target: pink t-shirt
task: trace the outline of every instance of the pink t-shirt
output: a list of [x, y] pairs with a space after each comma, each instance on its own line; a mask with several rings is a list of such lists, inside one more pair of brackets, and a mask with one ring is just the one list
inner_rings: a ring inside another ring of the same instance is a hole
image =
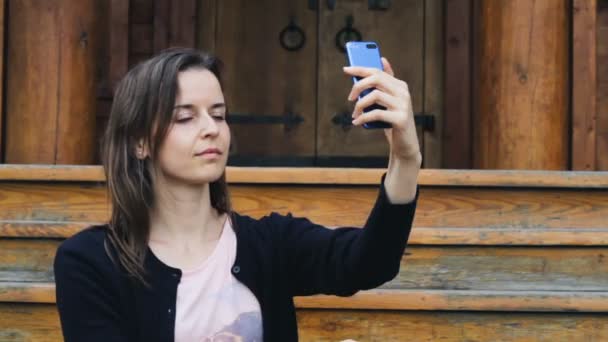
[[190, 270], [182, 270], [182, 276], [177, 292], [175, 336], [175, 342], [210, 341], [236, 341], [261, 342], [263, 337], [261, 312], [259, 304], [252, 292], [235, 278], [231, 272], [232, 267], [236, 257], [236, 237], [229, 219], [227, 219], [219, 240], [211, 255], [199, 266]]

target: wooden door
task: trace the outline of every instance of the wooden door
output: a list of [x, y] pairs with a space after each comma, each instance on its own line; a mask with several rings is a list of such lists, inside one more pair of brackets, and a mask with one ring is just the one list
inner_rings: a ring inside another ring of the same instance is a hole
[[397, 77], [408, 82], [415, 112], [421, 112], [423, 108], [423, 34], [424, 2], [419, 0], [392, 1], [389, 8], [384, 10], [369, 10], [368, 1], [354, 0], [337, 1], [334, 10], [321, 5], [319, 29], [319, 46], [318, 127], [318, 155], [321, 160], [329, 160], [333, 158], [348, 157], [352, 160], [361, 160], [361, 164], [370, 164], [369, 158], [385, 158], [388, 154], [388, 145], [382, 129], [366, 129], [359, 127], [344, 127], [336, 123], [336, 117], [345, 114], [350, 117], [353, 107], [346, 98], [352, 86], [352, 80], [343, 73], [342, 67], [346, 62], [345, 54], [336, 45], [336, 34], [347, 26], [347, 20], [352, 19], [352, 27], [360, 32], [363, 40], [376, 41], [380, 47], [381, 54], [391, 62], [395, 69]]
[[[315, 102], [317, 43], [317, 12], [308, 8], [307, 1], [256, 0], [224, 0], [216, 2], [214, 6], [207, 4], [207, 9], [216, 9], [216, 38], [206, 39], [214, 41], [212, 48], [225, 64], [224, 74], [224, 90], [231, 118], [232, 140], [232, 152], [231, 161], [236, 164], [255, 165], [284, 165], [294, 160], [304, 160], [310, 162], [314, 158], [316, 106]], [[283, 48], [279, 40], [280, 33], [291, 24], [300, 28], [306, 39], [301, 49], [293, 51]], [[277, 120], [287, 116], [295, 119], [291, 124], [259, 123], [265, 119]], [[205, 30], [213, 30], [211, 21]], [[215, 14], [207, 13], [206, 19]]]
[[[370, 2], [366, 0], [341, 0], [332, 5], [327, 1], [235, 0], [216, 1], [204, 0], [199, 7], [199, 46], [217, 54], [225, 62], [224, 89], [232, 118], [233, 146], [230, 160], [232, 165], [269, 166], [386, 166], [388, 146], [382, 130], [367, 130], [360, 127], [346, 127], [339, 122], [344, 112], [349, 119], [354, 105], [345, 100], [353, 83], [344, 73], [341, 67], [346, 64], [346, 56], [336, 45], [336, 34], [346, 26], [349, 17], [353, 19], [352, 27], [360, 31], [364, 40], [373, 40], [379, 43], [383, 55], [391, 61], [397, 77], [409, 83], [415, 113], [435, 114], [435, 130], [417, 130], [423, 149], [425, 140], [438, 142], [440, 126], [437, 122], [441, 102], [441, 84], [440, 51], [434, 48], [441, 45], [441, 0], [413, 0], [391, 1], [387, 9], [370, 9]], [[305, 35], [305, 44], [299, 49], [290, 52], [280, 44], [280, 34], [286, 27], [299, 27]], [[427, 166], [432, 166], [433, 160], [440, 160], [439, 144], [430, 144], [424, 156]], [[268, 123], [287, 116], [301, 121], [292, 124]]]

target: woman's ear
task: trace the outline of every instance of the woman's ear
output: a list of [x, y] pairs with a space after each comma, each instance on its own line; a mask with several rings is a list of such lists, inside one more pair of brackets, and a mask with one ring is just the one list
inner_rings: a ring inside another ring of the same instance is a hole
[[135, 151], [135, 155], [136, 155], [138, 159], [144, 159], [148, 157], [149, 155], [149, 151], [147, 147], [147, 143], [146, 145], [143, 138], [136, 143]]

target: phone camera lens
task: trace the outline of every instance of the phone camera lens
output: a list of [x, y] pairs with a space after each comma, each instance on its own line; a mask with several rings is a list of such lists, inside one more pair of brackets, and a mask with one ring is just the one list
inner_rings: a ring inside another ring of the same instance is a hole
[[376, 48], [376, 44], [366, 44], [366, 47], [369, 49], [374, 49]]

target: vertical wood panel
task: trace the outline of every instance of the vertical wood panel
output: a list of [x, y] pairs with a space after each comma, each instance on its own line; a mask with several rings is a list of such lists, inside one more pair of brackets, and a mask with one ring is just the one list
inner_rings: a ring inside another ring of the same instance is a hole
[[597, 82], [596, 73], [597, 69], [596, 48], [597, 0], [573, 0], [573, 7], [572, 82], [572, 170], [579, 170], [592, 171], [596, 169], [596, 100]]
[[197, 12], [198, 14], [198, 20], [196, 25], [196, 29], [198, 33], [197, 38], [197, 47], [208, 52], [215, 52], [216, 48], [216, 41], [215, 41], [217, 17], [217, 0], [199, 0]]
[[444, 64], [443, 58], [444, 54], [443, 7], [444, 2], [440, 0], [424, 0], [425, 7], [424, 50], [424, 105], [423, 113], [434, 115], [435, 121], [435, 129], [432, 131], [424, 131], [422, 138], [424, 142], [423, 159], [425, 168], [441, 168], [443, 149], [442, 141], [443, 131], [443, 109], [444, 89], [443, 82]]
[[442, 167], [454, 169], [468, 169], [472, 167], [471, 146], [471, 96], [472, 30], [472, 7], [471, 0], [446, 0], [445, 6], [445, 99], [443, 121], [443, 144]]
[[170, 46], [181, 47], [195, 47], [196, 8], [196, 0], [173, 0], [171, 3], [171, 14], [169, 42]]
[[153, 43], [153, 51], [156, 53], [168, 47], [169, 41], [170, 7], [171, 7], [170, 0], [155, 0], [154, 5], [154, 9], [153, 26], [154, 30]]
[[597, 139], [596, 141], [597, 145], [596, 151], [597, 165], [597, 170], [608, 171], [608, 1], [603, 0], [598, 3], [597, 30], [597, 109], [597, 127], [596, 125]]
[[514, 0], [481, 2], [479, 51], [478, 78], [480, 92], [477, 96], [474, 123], [474, 167], [484, 169], [540, 169], [563, 170], [568, 168], [568, 133], [569, 81], [568, 8], [566, 0]]
[[[6, 97], [5, 159], [7, 163], [35, 163], [54, 164], [56, 144], [55, 144], [58, 103], [57, 95], [59, 84], [58, 66], [60, 62], [59, 55], [59, 26], [57, 22], [56, 1], [37, 1], [10, 1], [7, 9], [8, 31], [7, 40]], [[36, 90], [36, 95], [32, 97], [29, 91]], [[36, 22], [35, 26], [29, 25]]]
[[0, 51], [3, 51], [0, 55], [0, 163], [2, 163], [4, 158], [3, 128], [4, 114], [4, 109], [3, 105], [4, 101], [4, 87], [3, 89], [4, 81], [4, 46], [5, 24], [6, 24], [5, 17], [5, 0], [0, 0]]
[[109, 82], [112, 89], [114, 89], [117, 83], [126, 73], [128, 68], [129, 38], [129, 1], [121, 0], [111, 0], [110, 7], [109, 48]]
[[97, 15], [96, 6], [97, 0], [72, 0], [70, 1], [60, 1], [59, 7], [60, 41], [60, 58], [59, 71], [60, 85], [56, 140], [57, 147], [55, 160], [55, 164], [93, 164], [95, 153], [96, 92], [97, 81], [96, 77], [97, 67], [99, 62], [98, 49], [100, 34], [99, 26], [101, 18]]

